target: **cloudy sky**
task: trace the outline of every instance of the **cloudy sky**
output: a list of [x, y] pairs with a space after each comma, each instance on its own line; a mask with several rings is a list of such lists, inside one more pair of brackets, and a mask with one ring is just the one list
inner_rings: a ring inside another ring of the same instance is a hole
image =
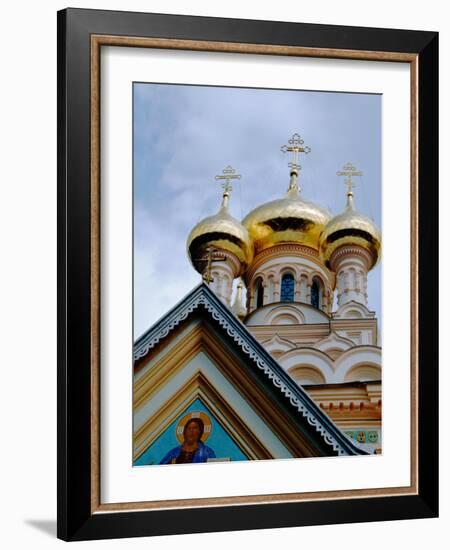
[[[335, 215], [344, 209], [346, 186], [336, 173], [349, 160], [365, 174], [356, 180], [355, 203], [358, 210], [371, 217], [381, 229], [381, 95], [285, 90], [277, 90], [135, 83], [133, 91], [134, 97], [134, 334], [136, 339], [200, 282], [200, 276], [192, 267], [186, 255], [186, 239], [193, 226], [204, 217], [216, 212], [220, 204], [222, 189], [213, 177], [230, 163], [243, 178], [234, 185], [230, 208], [232, 214], [240, 220], [252, 209], [264, 202], [284, 196], [289, 180], [288, 157], [279, 151], [295, 131], [299, 133], [312, 150], [309, 155], [301, 155], [300, 183], [303, 197], [326, 207]], [[369, 306], [381, 319], [381, 262], [369, 274]]]

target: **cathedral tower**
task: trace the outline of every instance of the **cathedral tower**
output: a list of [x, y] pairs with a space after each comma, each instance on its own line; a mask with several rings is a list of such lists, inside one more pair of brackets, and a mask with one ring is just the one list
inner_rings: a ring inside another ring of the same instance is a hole
[[[258, 316], [259, 322], [275, 324], [288, 322], [289, 318], [293, 320], [303, 316], [301, 304], [307, 304], [326, 313], [331, 313], [333, 298], [334, 276], [319, 258], [319, 239], [331, 216], [327, 210], [302, 198], [298, 181], [300, 166], [297, 162], [298, 153], [307, 153], [311, 150], [303, 145], [303, 141], [298, 134], [294, 134], [282, 151], [293, 153], [294, 158], [290, 165], [290, 183], [285, 197], [263, 204], [249, 213], [242, 222], [248, 231], [254, 246], [255, 257], [244, 277], [247, 287], [247, 305], [249, 315], [263, 307], [268, 315], [264, 320]], [[270, 311], [275, 309], [266, 305], [285, 303], [284, 311], [272, 318]]]
[[[244, 324], [253, 337], [266, 349], [290, 377], [305, 390], [342, 430], [361, 443], [367, 443], [380, 453], [381, 449], [381, 349], [378, 344], [377, 318], [368, 308], [367, 274], [379, 260], [381, 249], [381, 234], [373, 221], [355, 209], [353, 195], [353, 178], [362, 174], [349, 162], [338, 174], [346, 177], [347, 203], [344, 212], [334, 216], [323, 207], [304, 199], [299, 183], [300, 166], [298, 156], [311, 152], [297, 133], [280, 150], [293, 156], [289, 166], [290, 181], [285, 196], [258, 206], [246, 215], [241, 223], [228, 212], [231, 189], [230, 180], [240, 178], [230, 166], [217, 179], [225, 179], [222, 203], [218, 213], [204, 219], [193, 228], [187, 241], [188, 255], [193, 265], [214, 292]], [[235, 298], [232, 304], [233, 280], [241, 278], [237, 286]]]
[[223, 175], [216, 176], [216, 180], [225, 180], [222, 201], [219, 211], [214, 215], [201, 220], [192, 230], [187, 239], [187, 247], [188, 255], [195, 269], [202, 275], [203, 279], [223, 302], [230, 307], [233, 287], [233, 280], [243, 274], [248, 268], [253, 258], [253, 247], [248, 232], [242, 224], [229, 213], [229, 201], [232, 188], [230, 183], [230, 179], [240, 179], [240, 175], [235, 174], [235, 170], [228, 165], [223, 171]]
[[338, 312], [347, 304], [353, 302], [364, 306], [358, 310], [364, 312], [367, 308], [367, 273], [377, 262], [380, 253], [381, 239], [379, 230], [369, 218], [356, 211], [354, 205], [352, 177], [363, 175], [349, 163], [337, 174], [346, 176], [345, 182], [348, 187], [347, 196], [347, 203], [345, 211], [331, 219], [327, 225], [321, 237], [321, 252], [325, 265], [336, 273], [336, 281]]

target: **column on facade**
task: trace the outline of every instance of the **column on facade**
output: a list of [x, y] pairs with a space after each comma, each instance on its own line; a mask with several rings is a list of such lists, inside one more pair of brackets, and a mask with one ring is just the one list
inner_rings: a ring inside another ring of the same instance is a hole
[[298, 273], [294, 273], [294, 301], [296, 302], [300, 302], [301, 298], [301, 281], [299, 277], [298, 278]]
[[261, 286], [263, 294], [263, 306], [269, 303], [269, 286], [267, 282], [263, 280], [263, 282]]
[[305, 303], [310, 304], [311, 304], [311, 289], [312, 283], [309, 281], [307, 281], [306, 284], [306, 288]]
[[300, 287], [300, 294], [299, 301], [303, 303], [307, 303], [307, 276], [303, 273], [300, 277], [299, 283]]
[[279, 274], [275, 279], [274, 277], [273, 286], [273, 302], [279, 302], [280, 300], [280, 279]]

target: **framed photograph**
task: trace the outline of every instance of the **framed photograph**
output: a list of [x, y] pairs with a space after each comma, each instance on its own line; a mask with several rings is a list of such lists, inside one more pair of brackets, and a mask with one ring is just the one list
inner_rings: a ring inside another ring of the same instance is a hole
[[438, 515], [438, 293], [437, 289], [438, 197], [438, 34], [431, 32], [75, 9], [58, 12], [58, 316], [58, 537], [76, 540], [431, 517]]

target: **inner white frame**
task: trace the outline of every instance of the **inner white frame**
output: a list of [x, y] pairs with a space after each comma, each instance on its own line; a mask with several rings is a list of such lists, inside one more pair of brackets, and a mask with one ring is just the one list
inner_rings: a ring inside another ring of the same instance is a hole
[[[101, 504], [144, 501], [325, 491], [410, 486], [410, 282], [410, 65], [406, 63], [243, 54], [106, 46], [101, 47], [101, 390], [100, 464]], [[132, 467], [132, 353], [133, 341], [132, 246], [132, 81], [352, 92], [382, 93], [382, 235], [383, 449], [383, 455], [368, 456], [292, 459], [168, 466]]]

